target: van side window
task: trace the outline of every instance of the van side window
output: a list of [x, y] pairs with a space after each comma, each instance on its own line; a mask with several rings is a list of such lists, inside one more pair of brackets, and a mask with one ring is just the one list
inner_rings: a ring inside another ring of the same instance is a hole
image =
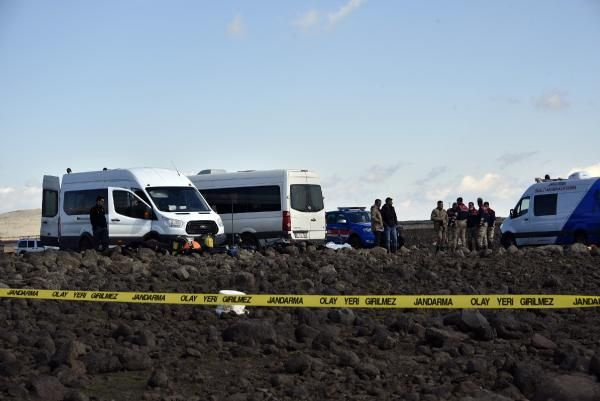
[[558, 194], [547, 194], [545, 195], [536, 195], [534, 198], [534, 215], [539, 216], [556, 215], [557, 209], [557, 200]]
[[44, 188], [42, 196], [42, 217], [48, 217], [48, 218], [56, 216], [58, 212], [58, 191], [45, 189]]
[[[106, 200], [108, 197], [108, 191], [105, 187], [104, 189], [81, 190], [73, 191], [68, 191], [64, 193], [63, 209], [67, 215], [88, 215], [92, 207], [96, 205], [96, 200], [97, 196], [103, 196]], [[108, 213], [108, 208], [105, 208], [105, 213]]]
[[121, 215], [130, 217], [135, 218], [143, 218], [143, 209], [141, 208], [141, 204], [137, 198], [130, 193], [126, 191], [118, 190], [113, 190], [113, 200], [115, 212]]
[[528, 197], [523, 197], [519, 202], [515, 208], [514, 212], [516, 217], [519, 217], [524, 215], [528, 213], [530, 198]]
[[27, 241], [19, 241], [18, 243], [18, 247], [21, 248], [26, 248], [27, 246]]
[[336, 214], [334, 213], [328, 213], [326, 216], [326, 224], [335, 224], [336, 222]]
[[27, 247], [30, 248], [35, 248], [35, 241], [28, 241], [27, 243]]
[[279, 186], [257, 186], [255, 187], [245, 187], [233, 188], [211, 189], [201, 190], [202, 194], [210, 205], [222, 214], [227, 213], [237, 213], [245, 213], [266, 212], [281, 211], [281, 198]]
[[149, 201], [149, 200], [147, 196], [143, 190], [136, 188], [131, 188], [132, 193], [133, 192], [143, 200], [149, 205], [153, 204]]
[[298, 211], [305, 212], [317, 212], [324, 209], [323, 198], [320, 185], [302, 184], [295, 184], [290, 186], [291, 198], [291, 208]]

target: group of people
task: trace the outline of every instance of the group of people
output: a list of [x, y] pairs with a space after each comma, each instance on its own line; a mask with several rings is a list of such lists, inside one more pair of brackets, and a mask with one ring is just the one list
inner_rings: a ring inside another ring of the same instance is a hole
[[384, 246], [390, 254], [397, 251], [400, 246], [397, 229], [398, 227], [398, 221], [392, 198], [387, 197], [383, 206], [381, 199], [376, 199], [370, 210], [371, 216], [371, 228], [375, 238], [375, 246]]
[[467, 207], [463, 202], [463, 198], [459, 197], [452, 207], [445, 211], [443, 201], [437, 201], [437, 207], [431, 212], [431, 219], [434, 223], [434, 227], [436, 235], [436, 249], [440, 250], [447, 247], [454, 252], [457, 248], [459, 243], [464, 247], [468, 247], [471, 251], [476, 250], [491, 249], [493, 245], [495, 222], [496, 218], [494, 210], [490, 208], [488, 201], [484, 202], [482, 198], [477, 198], [477, 209], [473, 202], [469, 202]]

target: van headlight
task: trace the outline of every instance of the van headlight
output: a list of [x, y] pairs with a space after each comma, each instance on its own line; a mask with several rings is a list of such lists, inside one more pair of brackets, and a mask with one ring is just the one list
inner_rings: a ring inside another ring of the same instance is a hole
[[174, 228], [181, 228], [184, 226], [184, 222], [180, 220], [174, 219], [166, 219], [165, 218], [164, 223], [167, 227]]
[[224, 228], [224, 226], [221, 218], [217, 214], [216, 220], [215, 218], [218, 227], [220, 228]]
[[363, 227], [363, 232], [367, 233], [370, 232], [371, 232], [371, 227], [365, 227], [364, 229]]

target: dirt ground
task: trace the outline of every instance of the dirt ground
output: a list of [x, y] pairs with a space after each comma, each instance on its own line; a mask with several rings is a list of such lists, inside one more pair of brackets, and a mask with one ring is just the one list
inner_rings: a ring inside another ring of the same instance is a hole
[[[0, 305], [0, 399], [5, 400], [369, 400], [481, 400], [600, 400], [600, 345], [598, 338], [600, 311], [595, 308], [580, 310], [369, 310], [355, 309], [249, 308], [248, 316], [216, 315], [213, 308], [182, 305], [150, 305], [2, 299]], [[117, 249], [107, 253], [48, 252], [23, 256], [0, 254], [0, 287], [125, 291], [213, 293], [223, 289], [235, 289], [249, 293], [314, 294], [508, 294], [513, 293], [598, 294], [600, 286], [600, 257], [584, 246], [497, 250], [491, 254], [454, 256], [433, 253], [430, 244], [431, 235], [425, 229], [421, 234], [407, 235], [408, 249], [390, 256], [383, 249], [335, 251], [293, 247], [256, 253], [243, 251], [235, 259], [226, 255], [173, 256], [156, 254], [150, 250], [128, 251]]]

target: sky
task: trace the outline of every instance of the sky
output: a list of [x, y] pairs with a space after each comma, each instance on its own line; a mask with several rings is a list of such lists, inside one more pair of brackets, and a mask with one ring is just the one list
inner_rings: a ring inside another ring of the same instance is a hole
[[236, 170], [284, 168], [310, 169], [320, 173], [327, 209], [343, 206], [370, 206], [375, 198], [393, 197], [399, 220], [427, 219], [438, 198], [448, 203], [460, 195], [470, 201], [481, 195], [503, 217], [530, 183], [544, 174], [564, 177], [577, 169], [600, 175], [600, 0], [478, 1], [453, 0], [399, 1], [352, 0], [292, 1], [154, 1], [148, 0], [66, 1], [0, 0], [0, 212], [41, 207], [42, 175], [63, 175], [67, 167], [79, 171], [145, 166], [175, 168], [190, 174], [209, 168]]

